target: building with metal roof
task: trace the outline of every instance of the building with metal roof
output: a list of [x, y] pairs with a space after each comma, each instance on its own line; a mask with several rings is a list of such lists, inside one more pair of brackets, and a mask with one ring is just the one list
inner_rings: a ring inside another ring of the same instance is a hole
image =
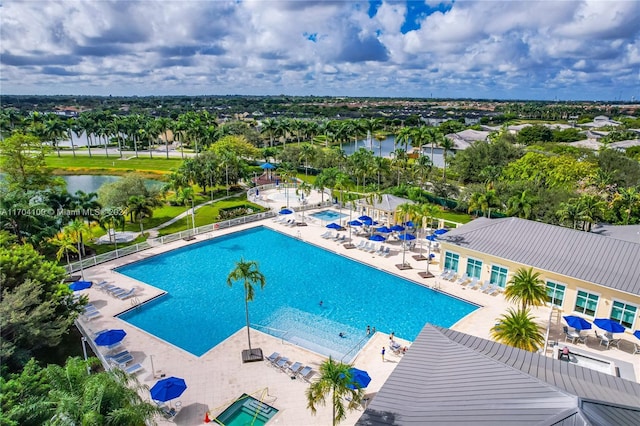
[[620, 238], [618, 233], [610, 231], [601, 233], [581, 231], [518, 218], [511, 217], [499, 219], [480, 218], [453, 230], [440, 237], [442, 268], [490, 282], [504, 288], [512, 275], [520, 268], [533, 268], [546, 283], [549, 303], [556, 305], [565, 313], [581, 315], [589, 319], [604, 317], [618, 321], [631, 332], [639, 326], [638, 315], [640, 311], [640, 239]]
[[635, 425], [640, 424], [640, 384], [562, 361], [447, 329], [426, 325], [365, 411], [356, 424], [360, 426], [393, 425]]

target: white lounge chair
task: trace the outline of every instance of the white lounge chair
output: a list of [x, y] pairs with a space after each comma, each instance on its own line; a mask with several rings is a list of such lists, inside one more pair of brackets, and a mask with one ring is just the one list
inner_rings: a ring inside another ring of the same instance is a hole
[[83, 314], [84, 319], [87, 320], [92, 320], [96, 318], [100, 317], [103, 315], [97, 310], [89, 312]]
[[469, 274], [465, 273], [454, 283], [461, 285], [462, 285], [466, 283], [471, 279], [468, 275]]
[[375, 250], [374, 254], [377, 255], [382, 255], [384, 251], [384, 246], [381, 244], [379, 248], [376, 250]]
[[332, 234], [330, 230], [328, 231], [327, 231], [323, 234], [321, 234], [321, 237], [326, 239], [330, 237], [331, 237]]
[[474, 277], [469, 283], [466, 287], [470, 289], [474, 289], [480, 285], [481, 284], [478, 278]]
[[489, 280], [485, 280], [481, 287], [479, 289], [480, 292], [484, 292], [490, 289], [491, 284]]
[[117, 298], [121, 300], [125, 300], [129, 298], [134, 297], [136, 294], [136, 287], [132, 288], [128, 291], [127, 292], [116, 295]]
[[366, 242], [363, 240], [361, 240], [359, 244], [355, 247], [358, 249], [361, 249], [361, 251], [364, 247]]
[[144, 368], [140, 363], [139, 363], [137, 363], [125, 368], [124, 371], [129, 374], [135, 374], [145, 369]]
[[391, 252], [390, 251], [390, 247], [386, 247], [382, 255], [383, 257], [387, 257], [389, 256]]

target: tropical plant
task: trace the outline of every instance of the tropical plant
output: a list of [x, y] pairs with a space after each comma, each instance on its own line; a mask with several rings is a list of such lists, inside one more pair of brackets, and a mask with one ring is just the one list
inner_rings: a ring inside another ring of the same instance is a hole
[[510, 198], [507, 202], [507, 214], [511, 216], [515, 216], [526, 219], [530, 219], [532, 214], [533, 209], [533, 205], [535, 202], [534, 198], [528, 190], [523, 190], [519, 195], [515, 195]]
[[509, 309], [507, 314], [502, 315], [495, 326], [491, 328], [491, 337], [497, 341], [504, 344], [521, 349], [533, 352], [537, 351], [544, 343], [544, 337], [542, 329], [535, 321], [529, 310], [521, 309], [517, 310]]
[[[345, 419], [347, 410], [353, 410], [359, 407], [364, 396], [364, 391], [357, 387], [353, 389], [349, 387], [353, 382], [352, 376], [349, 365], [339, 362], [335, 362], [331, 357], [320, 365], [318, 380], [314, 381], [306, 391], [308, 406], [314, 416], [316, 414], [318, 405], [326, 406], [326, 398], [330, 395], [332, 407], [332, 423], [334, 426]], [[348, 398], [348, 404], [345, 408], [345, 402]]]
[[78, 250], [75, 245], [74, 237], [68, 231], [64, 231], [60, 232], [54, 237], [48, 239], [47, 241], [54, 246], [58, 247], [56, 254], [56, 258], [59, 262], [63, 256], [66, 256], [66, 260], [68, 265], [70, 265], [69, 252], [73, 252], [78, 253]]
[[469, 200], [468, 209], [469, 213], [480, 210], [489, 218], [491, 217], [491, 207], [499, 207], [501, 203], [496, 191], [490, 184], [484, 191], [474, 192]]
[[266, 278], [259, 270], [257, 261], [246, 261], [242, 258], [235, 264], [235, 268], [230, 272], [227, 278], [227, 286], [232, 287], [234, 282], [239, 281], [243, 281], [244, 292], [245, 311], [249, 353], [252, 353], [250, 334], [250, 327], [248, 303], [254, 300], [255, 292], [254, 285], [259, 283], [260, 289], [263, 289], [266, 283]]
[[144, 235], [143, 222], [144, 218], [149, 218], [153, 216], [153, 207], [157, 207], [158, 203], [156, 199], [152, 197], [147, 197], [140, 195], [134, 195], [129, 198], [127, 205], [123, 213], [126, 215], [130, 215], [131, 222], [137, 221], [139, 223], [141, 235]]
[[522, 311], [529, 306], [541, 306], [547, 301], [546, 286], [544, 280], [540, 279], [540, 272], [534, 272], [532, 268], [527, 269], [523, 268], [519, 268], [508, 282], [505, 290], [504, 295], [507, 300], [521, 304]]

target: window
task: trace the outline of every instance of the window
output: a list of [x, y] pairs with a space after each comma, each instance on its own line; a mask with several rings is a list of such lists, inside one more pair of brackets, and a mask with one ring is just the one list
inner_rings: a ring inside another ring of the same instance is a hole
[[547, 280], [546, 286], [547, 292], [547, 301], [549, 304], [561, 307], [563, 303], [564, 295], [566, 287], [565, 285], [558, 284]]
[[504, 288], [506, 286], [508, 270], [507, 268], [501, 267], [496, 265], [492, 265], [491, 271], [490, 282], [494, 284]]
[[459, 255], [451, 252], [446, 252], [445, 257], [445, 261], [444, 265], [445, 269], [447, 269], [452, 270], [456, 272], [458, 271]]
[[613, 304], [610, 316], [610, 320], [611, 319], [618, 322], [622, 325], [628, 328], [632, 329], [634, 325], [634, 321], [637, 313], [637, 308], [636, 306], [624, 303], [625, 302], [614, 301]]
[[582, 313], [589, 316], [595, 316], [596, 311], [599, 298], [599, 296], [585, 291], [579, 290], [577, 295], [576, 304], [574, 310], [576, 312]]
[[468, 258], [467, 264], [467, 268], [466, 272], [467, 274], [470, 278], [474, 278], [474, 277], [479, 279], [481, 275], [482, 261], [470, 258]]

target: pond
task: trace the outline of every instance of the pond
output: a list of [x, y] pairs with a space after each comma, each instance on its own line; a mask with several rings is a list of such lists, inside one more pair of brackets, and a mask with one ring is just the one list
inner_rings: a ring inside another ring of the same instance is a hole
[[[120, 176], [102, 175], [66, 175], [61, 177], [67, 182], [67, 191], [71, 194], [73, 194], [80, 189], [86, 193], [95, 192], [104, 184], [114, 182], [122, 178]], [[150, 179], [146, 179], [145, 182], [147, 188], [160, 187], [162, 182]]]
[[[370, 141], [368, 140], [360, 140], [357, 142], [352, 142], [342, 145], [342, 148], [348, 156], [349, 155], [353, 154], [357, 149], [364, 148], [372, 151], [375, 156], [389, 157], [395, 149], [395, 139], [392, 135], [381, 142], [374, 139]], [[444, 163], [442, 152], [444, 151], [440, 148], [434, 148], [433, 162], [436, 167], [442, 168]], [[423, 147], [423, 154], [430, 158], [431, 151], [430, 147]], [[448, 153], [448, 157], [453, 155], [453, 153]]]

